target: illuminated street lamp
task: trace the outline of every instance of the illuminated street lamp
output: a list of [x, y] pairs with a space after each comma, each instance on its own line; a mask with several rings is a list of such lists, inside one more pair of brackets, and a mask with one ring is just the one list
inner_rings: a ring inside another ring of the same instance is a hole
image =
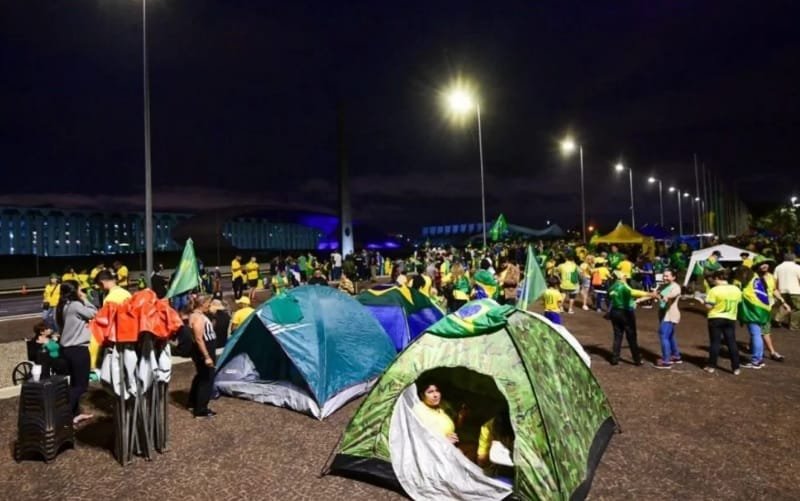
[[579, 152], [580, 174], [581, 213], [581, 225], [583, 242], [586, 242], [586, 218], [585, 201], [584, 178], [584, 171], [583, 152], [582, 145], [577, 145], [575, 141], [570, 137], [566, 137], [561, 143], [561, 150], [564, 155], [568, 156], [575, 152], [576, 148]]
[[[629, 175], [630, 201], [631, 220], [632, 226], [635, 230], [635, 216], [634, 197], [634, 193], [632, 172], [632, 168], [627, 168]], [[615, 166], [615, 170], [619, 172], [626, 170], [626, 167], [621, 163], [617, 163]]]
[[676, 194], [676, 200], [678, 209], [679, 223], [679, 235], [682, 236], [683, 232], [682, 209], [681, 190], [671, 185], [668, 190], [670, 193], [675, 192]]
[[664, 222], [663, 199], [663, 191], [662, 180], [652, 177], [648, 177], [648, 183], [652, 184], [657, 182], [659, 189], [659, 195], [660, 217], [660, 225], [664, 228]]
[[446, 102], [451, 112], [457, 115], [465, 116], [474, 109], [477, 117], [478, 137], [480, 167], [481, 187], [482, 226], [483, 248], [487, 248], [485, 194], [484, 165], [482, 143], [481, 117], [480, 112], [480, 105], [478, 101], [468, 89], [460, 86], [457, 86], [446, 93]]

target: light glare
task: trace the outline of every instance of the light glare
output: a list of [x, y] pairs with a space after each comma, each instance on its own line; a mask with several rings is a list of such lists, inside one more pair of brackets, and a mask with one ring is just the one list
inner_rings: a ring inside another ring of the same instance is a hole
[[624, 166], [622, 163], [618, 163], [615, 165], [615, 169], [618, 171], [623, 171], [625, 167]]
[[571, 138], [565, 138], [561, 143], [561, 149], [564, 154], [569, 154], [575, 151], [576, 147], [576, 145], [575, 141]]

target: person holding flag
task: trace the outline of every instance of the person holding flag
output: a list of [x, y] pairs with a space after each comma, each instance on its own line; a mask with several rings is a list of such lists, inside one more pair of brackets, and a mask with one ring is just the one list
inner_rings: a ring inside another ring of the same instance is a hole
[[524, 273], [523, 287], [517, 303], [517, 307], [530, 312], [532, 306], [544, 293], [546, 289], [545, 280], [532, 247], [528, 244], [526, 263]]

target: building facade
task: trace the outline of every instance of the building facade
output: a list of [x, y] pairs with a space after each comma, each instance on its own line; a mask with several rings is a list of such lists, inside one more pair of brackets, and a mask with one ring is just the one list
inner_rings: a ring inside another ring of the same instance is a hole
[[[46, 208], [2, 207], [0, 211], [0, 255], [76, 256], [99, 254], [135, 254], [144, 252], [144, 213], [128, 212], [112, 213], [108, 212]], [[276, 222], [260, 217], [235, 217], [222, 223], [220, 227], [221, 237], [236, 248], [252, 250], [301, 250], [316, 249], [322, 235], [318, 229], [301, 224]], [[153, 218], [154, 251], [180, 251], [184, 243], [173, 240], [174, 228], [193, 217], [187, 213], [154, 213]]]

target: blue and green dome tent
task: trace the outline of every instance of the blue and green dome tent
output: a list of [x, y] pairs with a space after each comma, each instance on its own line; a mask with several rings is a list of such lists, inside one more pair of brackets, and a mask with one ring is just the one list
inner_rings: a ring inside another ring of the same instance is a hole
[[426, 329], [444, 316], [443, 312], [426, 296], [417, 290], [403, 286], [393, 285], [389, 286], [383, 285], [374, 287], [363, 292], [356, 297], [357, 301], [367, 308], [382, 326], [394, 345], [395, 349], [400, 352]]
[[392, 361], [396, 353], [384, 330], [368, 311], [349, 295], [329, 287], [303, 286], [272, 298], [257, 309], [231, 336], [219, 360], [215, 386], [223, 394], [289, 408], [323, 419], [352, 399], [368, 391], [374, 381]]

